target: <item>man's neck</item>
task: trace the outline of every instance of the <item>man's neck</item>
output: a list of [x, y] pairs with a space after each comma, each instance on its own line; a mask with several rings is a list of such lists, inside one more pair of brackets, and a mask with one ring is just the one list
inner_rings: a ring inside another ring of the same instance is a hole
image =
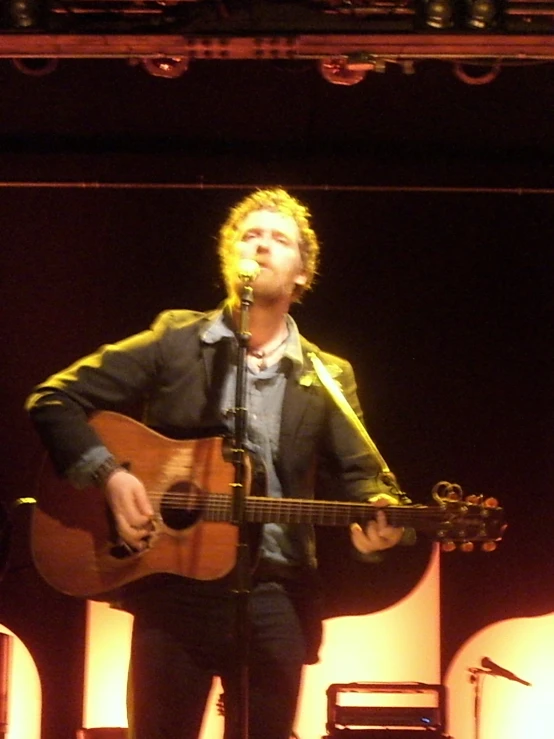
[[[286, 333], [287, 329], [286, 319], [289, 305], [255, 303], [250, 306], [248, 314], [248, 329], [251, 335], [250, 343], [250, 347], [255, 350], [268, 344]], [[235, 325], [239, 325], [240, 305], [234, 303], [232, 307]]]

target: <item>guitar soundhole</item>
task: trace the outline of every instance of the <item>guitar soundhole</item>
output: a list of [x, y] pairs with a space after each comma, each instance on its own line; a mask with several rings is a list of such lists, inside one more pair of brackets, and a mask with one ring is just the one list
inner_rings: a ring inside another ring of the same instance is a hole
[[173, 485], [165, 494], [161, 502], [160, 511], [164, 523], [170, 528], [176, 530], [180, 530], [188, 528], [198, 521], [202, 514], [202, 492], [200, 488], [193, 483], [185, 481]]

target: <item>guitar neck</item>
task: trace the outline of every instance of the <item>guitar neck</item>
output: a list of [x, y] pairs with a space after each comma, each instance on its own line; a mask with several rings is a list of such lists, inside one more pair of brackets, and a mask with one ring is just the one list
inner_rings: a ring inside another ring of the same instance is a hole
[[[246, 500], [246, 520], [251, 523], [299, 523], [329, 526], [345, 526], [356, 521], [363, 521], [372, 518], [380, 508], [367, 503], [357, 502], [342, 502], [301, 499], [274, 498], [249, 496]], [[411, 506], [388, 506], [386, 512], [390, 525], [413, 527], [420, 531], [435, 531], [445, 519], [445, 512], [441, 507]], [[208, 494], [203, 501], [203, 519], [217, 522], [229, 521], [231, 517], [231, 497], [217, 494]]]

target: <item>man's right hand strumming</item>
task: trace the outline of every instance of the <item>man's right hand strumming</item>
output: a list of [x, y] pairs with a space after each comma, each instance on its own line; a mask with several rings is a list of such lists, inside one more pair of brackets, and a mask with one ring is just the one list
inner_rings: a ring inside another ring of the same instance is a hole
[[136, 477], [122, 468], [114, 471], [106, 481], [103, 488], [106, 498], [114, 516], [117, 531], [123, 542], [136, 551], [142, 551], [148, 547], [148, 538], [152, 532], [154, 512], [143, 483]]

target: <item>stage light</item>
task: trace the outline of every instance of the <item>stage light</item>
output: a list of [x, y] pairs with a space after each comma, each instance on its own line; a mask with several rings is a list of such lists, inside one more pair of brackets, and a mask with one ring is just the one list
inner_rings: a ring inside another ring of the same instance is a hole
[[20, 72], [25, 75], [39, 77], [48, 75], [55, 71], [58, 66], [59, 60], [55, 58], [15, 58], [11, 60], [12, 65]]
[[494, 0], [469, 0], [467, 7], [468, 11], [467, 25], [476, 29], [484, 29], [491, 26], [496, 16], [496, 6]]
[[338, 57], [330, 57], [319, 60], [319, 66], [320, 72], [324, 79], [333, 84], [350, 86], [360, 83], [366, 76], [368, 71], [376, 69], [374, 62], [365, 61], [363, 64], [354, 62], [350, 63], [348, 57], [336, 56]]
[[474, 66], [471, 74], [467, 71], [470, 67], [469, 63], [464, 64], [460, 62], [456, 62], [453, 66], [454, 75], [460, 80], [466, 84], [475, 86], [489, 84], [497, 78], [501, 70], [501, 64], [499, 63], [493, 64], [490, 68], [473, 73]]
[[42, 0], [8, 0], [7, 5], [7, 12], [10, 24], [16, 28], [23, 29], [27, 29], [35, 27], [39, 25], [42, 15]]
[[147, 72], [153, 76], [169, 79], [173, 79], [181, 76], [188, 70], [189, 62], [187, 58], [181, 57], [165, 57], [163, 58], [146, 58], [141, 60], [142, 65]]
[[428, 27], [439, 29], [447, 29], [453, 26], [454, 8], [453, 0], [427, 0], [425, 7], [425, 22]]

